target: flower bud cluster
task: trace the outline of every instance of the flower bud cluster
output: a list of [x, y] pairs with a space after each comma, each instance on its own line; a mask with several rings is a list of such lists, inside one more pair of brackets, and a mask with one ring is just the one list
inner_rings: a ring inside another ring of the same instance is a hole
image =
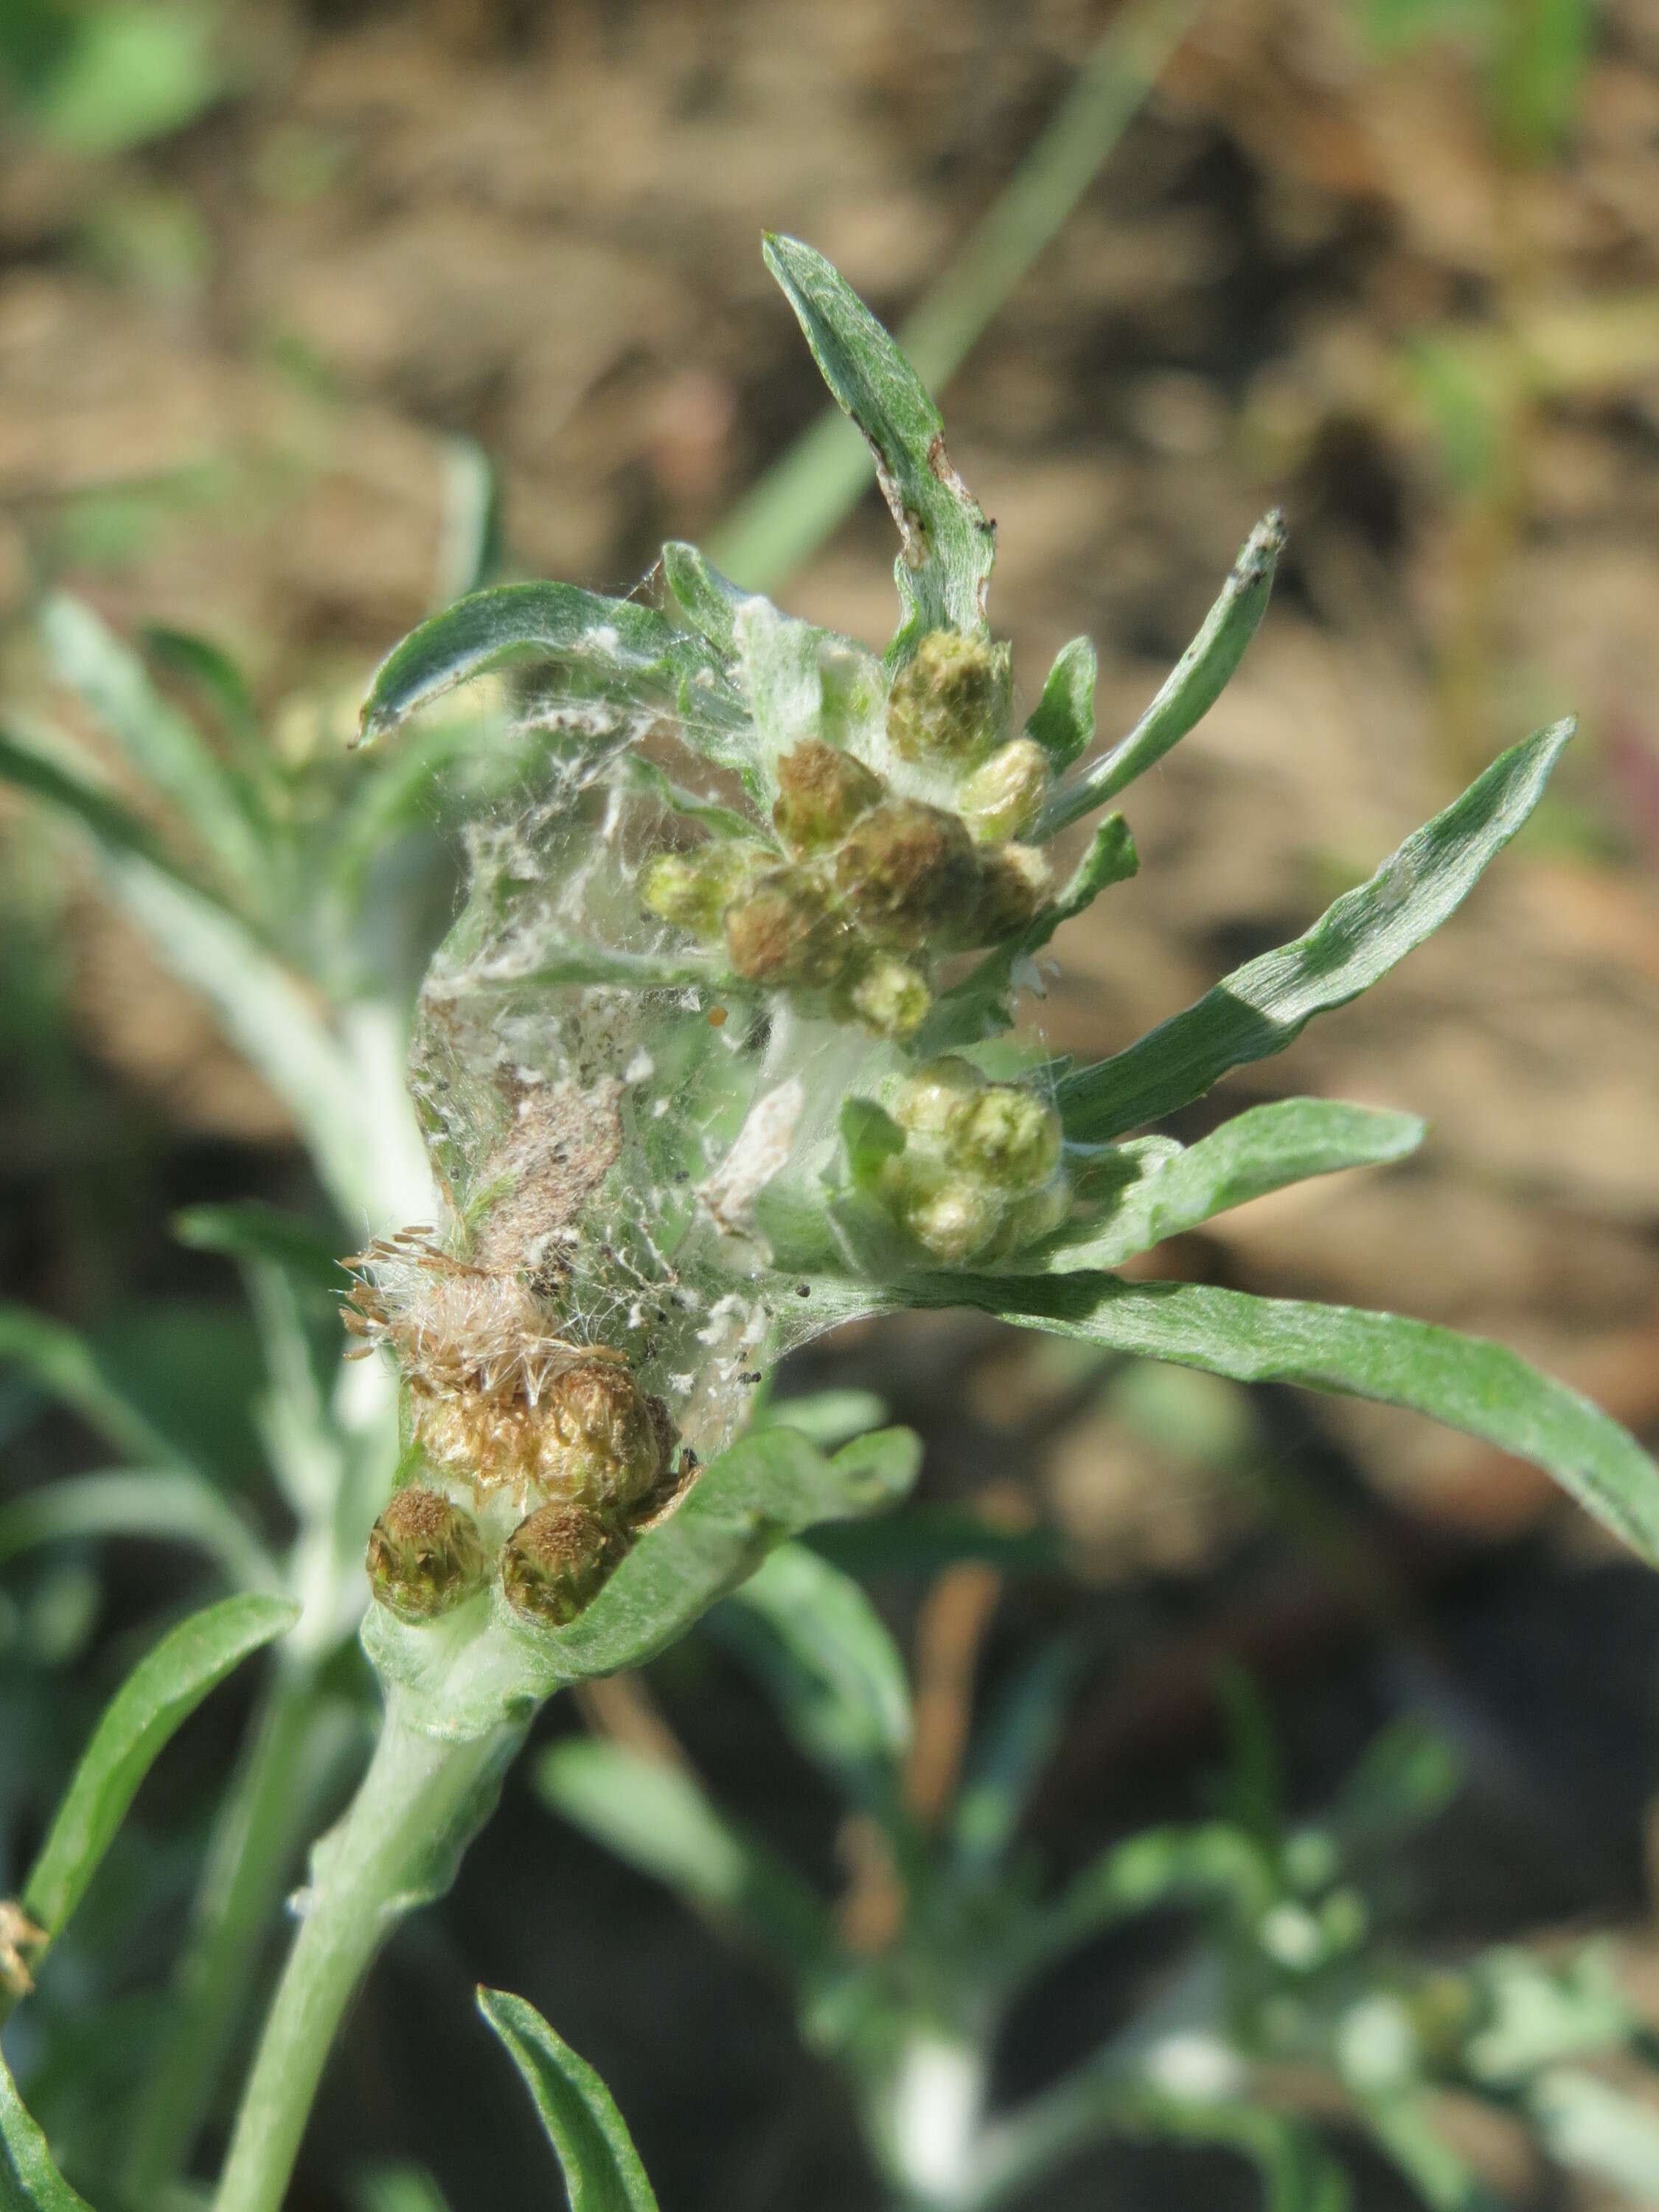
[[1012, 697], [1008, 649], [951, 631], [931, 632], [895, 680], [886, 704], [886, 741], [897, 764], [925, 772], [926, 787], [953, 797], [948, 806], [904, 792], [851, 752], [817, 736], [803, 738], [778, 762], [773, 821], [783, 853], [743, 837], [712, 839], [691, 854], [660, 854], [646, 866], [640, 890], [645, 911], [724, 949], [735, 975], [753, 985], [824, 995], [831, 1014], [890, 1039], [913, 1035], [932, 1006], [936, 956], [1000, 944], [1029, 924], [1051, 890], [1051, 872], [1039, 851], [1017, 841], [1035, 823], [1048, 788], [1043, 750], [1030, 738], [1006, 739]]
[[410, 1480], [396, 1492], [373, 1529], [365, 1561], [375, 1599], [406, 1622], [433, 1620], [481, 1592], [497, 1577], [507, 1603], [524, 1620], [562, 1626], [590, 1602], [638, 1534], [677, 1494], [675, 1428], [663, 1401], [647, 1393], [619, 1353], [526, 1335], [525, 1311], [512, 1316], [520, 1333], [514, 1358], [490, 1358], [479, 1315], [499, 1322], [501, 1287], [481, 1271], [428, 1251], [414, 1265], [407, 1242], [363, 1255], [349, 1315], [357, 1334], [395, 1348], [403, 1370]]
[[989, 1081], [966, 1059], [949, 1057], [927, 1064], [901, 1085], [891, 1101], [892, 1119], [904, 1133], [903, 1146], [883, 1160], [878, 1176], [878, 1194], [906, 1232], [933, 1258], [950, 1265], [994, 1258], [1036, 1241], [1060, 1225], [1068, 1205], [1060, 1117], [1051, 1104], [1026, 1085]]

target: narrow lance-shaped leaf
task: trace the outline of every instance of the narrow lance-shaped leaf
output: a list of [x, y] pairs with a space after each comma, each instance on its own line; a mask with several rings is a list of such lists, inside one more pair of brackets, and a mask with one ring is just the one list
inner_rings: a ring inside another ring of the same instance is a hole
[[78, 758], [64, 745], [52, 746], [0, 732], [0, 781], [28, 793], [76, 821], [110, 851], [138, 854], [153, 866], [190, 883], [188, 872], [165, 851], [155, 835], [102, 786], [90, 763]]
[[830, 1917], [823, 1902], [790, 1867], [764, 1844], [731, 1823], [690, 1774], [618, 1744], [575, 1736], [553, 1745], [535, 1765], [535, 1787], [549, 1807], [630, 1864], [664, 1883], [695, 1910], [737, 1930], [783, 1971], [796, 1978], [809, 1973], [823, 1962], [830, 1948]]
[[656, 2199], [626, 2126], [612, 2097], [596, 2071], [565, 2044], [528, 2002], [507, 1992], [480, 1989], [477, 2003], [486, 2021], [506, 2047], [524, 2081], [562, 2169], [571, 2212], [657, 2212]]
[[198, 1549], [215, 1559], [233, 1587], [266, 1587], [275, 1580], [276, 1567], [240, 1514], [206, 1482], [192, 1473], [174, 1469], [111, 1471], [58, 1480], [0, 1504], [0, 1563], [33, 1547], [50, 1542], [125, 1536], [179, 1543]]
[[76, 1413], [111, 1443], [138, 1458], [177, 1464], [184, 1455], [106, 1377], [94, 1349], [72, 1328], [20, 1306], [0, 1309], [0, 1369], [9, 1363], [21, 1368], [39, 1389]]
[[112, 1842], [143, 1780], [168, 1741], [210, 1692], [246, 1657], [289, 1629], [300, 1611], [292, 1601], [259, 1594], [234, 1596], [190, 1618], [170, 1632], [137, 1666], [107, 1707], [76, 1769], [24, 1887], [21, 1901], [25, 1913], [53, 1941], [62, 1933]]
[[714, 568], [696, 546], [680, 541], [671, 541], [664, 545], [661, 556], [664, 575], [673, 599], [691, 625], [723, 655], [731, 656], [737, 651], [735, 615], [747, 594]]
[[45, 2136], [23, 2106], [8, 2067], [0, 2057], [0, 2206], [3, 2212], [91, 2212], [84, 2199], [64, 2181], [52, 2158]]
[[495, 586], [471, 594], [417, 627], [395, 647], [374, 674], [362, 711], [362, 738], [371, 742], [414, 711], [466, 681], [514, 661], [528, 660], [592, 679], [597, 697], [631, 697], [672, 705], [683, 683], [706, 686], [711, 716], [725, 689], [723, 673], [702, 640], [675, 626], [654, 609], [556, 582], [527, 582]]
[[886, 1802], [911, 1736], [911, 1711], [903, 1662], [884, 1625], [858, 1584], [803, 1545], [782, 1545], [711, 1619], [710, 1630], [755, 1668], [776, 1700], [791, 1735], [807, 1755], [868, 1802]]
[[257, 824], [258, 817], [246, 786], [218, 760], [191, 722], [157, 693], [137, 656], [117, 639], [88, 606], [60, 595], [49, 601], [40, 619], [43, 635], [58, 677], [85, 701], [145, 780], [166, 798], [205, 846], [230, 884], [256, 890], [264, 879], [264, 846]]
[[1063, 1079], [1057, 1092], [1068, 1136], [1105, 1140], [1170, 1113], [1200, 1096], [1229, 1070], [1285, 1049], [1312, 1017], [1346, 1004], [1373, 984], [1445, 921], [1530, 815], [1576, 726], [1571, 720], [1553, 726], [1501, 755], [1454, 804], [1407, 839], [1369, 882], [1339, 898], [1305, 935], [1241, 967], [1194, 1004], [1120, 1053]]
[[1425, 1126], [1416, 1116], [1318, 1099], [1290, 1099], [1240, 1113], [1190, 1149], [1146, 1157], [1099, 1227], [1079, 1227], [1069, 1241], [1054, 1243], [1041, 1255], [1040, 1264], [1054, 1273], [1106, 1269], [1250, 1200], [1315, 1176], [1401, 1159], [1417, 1148]]
[[1066, 1709], [1081, 1671], [1081, 1652], [1074, 1640], [1055, 1640], [1044, 1644], [999, 1701], [969, 1758], [951, 1823], [955, 1861], [963, 1871], [984, 1876], [998, 1867], [1013, 1841], [1038, 1776], [1060, 1745]]
[[1043, 811], [1036, 836], [1044, 840], [1117, 794], [1172, 749], [1207, 712], [1230, 680], [1267, 610], [1277, 562], [1286, 536], [1282, 514], [1273, 509], [1255, 526], [1201, 628], [1134, 729], [1109, 753], [1053, 793]]
[[895, 569], [905, 617], [889, 658], [908, 659], [921, 635], [944, 628], [969, 633], [985, 629], [987, 589], [994, 556], [994, 529], [949, 461], [939, 411], [891, 337], [823, 256], [798, 240], [769, 234], [763, 249], [768, 266], [790, 301], [827, 385], [872, 448], [882, 490], [900, 530], [903, 547]]
[[1395, 1404], [1422, 1413], [1540, 1466], [1601, 1521], [1650, 1561], [1659, 1565], [1659, 1468], [1620, 1425], [1569, 1386], [1543, 1376], [1507, 1347], [1397, 1315], [1252, 1296], [1205, 1285], [1171, 1282], [1130, 1283], [1112, 1276], [1062, 1275], [1042, 1278], [928, 1277], [906, 1285], [907, 1303], [973, 1305], [1023, 1326], [1078, 1338], [1141, 1357], [1204, 1369], [1240, 1382], [1285, 1383]]

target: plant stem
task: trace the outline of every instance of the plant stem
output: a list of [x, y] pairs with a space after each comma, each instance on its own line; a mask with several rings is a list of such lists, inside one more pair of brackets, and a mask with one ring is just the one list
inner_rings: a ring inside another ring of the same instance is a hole
[[367, 1970], [395, 1924], [407, 1911], [447, 1890], [465, 1848], [493, 1808], [501, 1776], [523, 1737], [522, 1723], [504, 1723], [488, 1735], [454, 1742], [421, 1734], [408, 1723], [394, 1692], [374, 1758], [343, 1820], [318, 1845], [299, 1931], [275, 1997], [246, 2089], [216, 2198], [216, 2212], [279, 2212], [317, 2088], [337, 2029]]
[[[133, 2203], [150, 2203], [182, 2170], [223, 2069], [230, 2045], [252, 1994], [261, 1950], [270, 1937], [278, 1902], [337, 1784], [347, 1744], [318, 1690], [314, 1663], [308, 1658], [280, 1669], [216, 1828], [198, 1897], [190, 1944], [175, 1978], [180, 2015], [145, 2085], [126, 2167], [126, 2191]], [[359, 1741], [359, 1729], [348, 1723], [352, 1745]]]
[[[1038, 255], [1076, 206], [1139, 107], [1198, 12], [1199, 0], [1133, 0], [1116, 17], [1030, 154], [897, 335], [899, 345], [932, 392], [946, 383]], [[712, 560], [748, 590], [769, 590], [816, 550], [857, 503], [872, 474], [872, 456], [838, 410], [832, 407], [797, 441], [727, 518], [708, 550]]]

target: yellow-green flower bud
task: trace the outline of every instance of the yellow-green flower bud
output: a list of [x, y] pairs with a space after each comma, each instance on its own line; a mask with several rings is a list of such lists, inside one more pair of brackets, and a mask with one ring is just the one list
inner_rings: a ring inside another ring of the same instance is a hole
[[867, 811], [848, 834], [836, 855], [836, 878], [859, 925], [874, 942], [902, 951], [919, 949], [927, 943], [945, 948], [961, 944], [963, 926], [970, 925], [980, 902], [979, 860], [966, 830], [957, 816], [915, 800], [895, 799]]
[[1062, 1139], [1060, 1115], [1052, 1105], [1025, 1087], [1012, 1085], [991, 1085], [966, 1103], [946, 1134], [946, 1152], [951, 1162], [1005, 1190], [1028, 1191], [1046, 1182], [1059, 1161]]
[[543, 1507], [526, 1519], [510, 1535], [501, 1557], [502, 1589], [508, 1605], [523, 1618], [542, 1626], [563, 1626], [574, 1620], [592, 1601], [627, 1552], [628, 1541], [620, 1531], [574, 1504], [556, 1503]]
[[536, 1486], [544, 1494], [608, 1508], [631, 1509], [657, 1490], [667, 1471], [674, 1439], [672, 1425], [663, 1402], [645, 1392], [629, 1369], [622, 1361], [587, 1358], [550, 1381], [539, 1411]]
[[471, 1516], [436, 1490], [410, 1486], [398, 1491], [389, 1502], [372, 1529], [364, 1561], [374, 1598], [400, 1619], [411, 1622], [431, 1620], [449, 1610], [482, 1587], [486, 1564], [477, 1527]]
[[884, 787], [878, 777], [855, 757], [817, 738], [799, 741], [778, 763], [779, 795], [773, 811], [774, 824], [792, 851], [802, 855], [836, 843], [863, 813], [882, 798]]
[[959, 793], [960, 811], [976, 841], [996, 842], [1024, 835], [1037, 820], [1048, 789], [1050, 777], [1047, 757], [1036, 741], [1023, 736], [1000, 748], [969, 777]]
[[960, 1265], [981, 1255], [994, 1242], [1000, 1223], [1000, 1209], [995, 1194], [969, 1175], [921, 1168], [905, 1162], [908, 1171], [893, 1177], [891, 1196], [895, 1214], [913, 1238], [932, 1256], [948, 1265]]
[[971, 943], [994, 945], [1017, 935], [1029, 925], [1050, 896], [1054, 875], [1044, 856], [1035, 847], [1009, 842], [989, 848], [981, 855], [981, 887]]
[[803, 869], [785, 866], [763, 876], [747, 894], [726, 910], [724, 925], [728, 955], [736, 973], [748, 981], [769, 986], [797, 985], [823, 988], [840, 981], [855, 949], [848, 921], [836, 909], [829, 890], [819, 878]]
[[653, 856], [642, 871], [640, 884], [641, 904], [645, 911], [708, 940], [719, 936], [724, 911], [775, 858], [763, 847], [738, 839], [714, 839], [690, 854], [663, 854]]
[[860, 972], [846, 996], [848, 1006], [866, 1028], [878, 1036], [899, 1040], [913, 1034], [925, 1018], [933, 1004], [933, 993], [926, 977], [915, 967], [890, 954], [878, 954]]
[[995, 747], [1005, 733], [1012, 707], [1012, 662], [1008, 646], [948, 630], [937, 630], [922, 636], [914, 658], [897, 672], [889, 698], [885, 726], [894, 750], [907, 761], [951, 763], [964, 769], [974, 766]]
[[973, 1064], [961, 1056], [949, 1055], [926, 1064], [904, 1083], [892, 1102], [892, 1115], [900, 1125], [914, 1134], [945, 1139], [985, 1088], [985, 1079]]

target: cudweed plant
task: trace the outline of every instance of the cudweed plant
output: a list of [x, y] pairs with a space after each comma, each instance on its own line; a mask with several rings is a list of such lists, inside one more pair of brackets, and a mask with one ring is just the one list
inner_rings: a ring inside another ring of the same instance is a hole
[[[1232, 1205], [1314, 1175], [1400, 1158], [1422, 1135], [1412, 1117], [1303, 1098], [1243, 1112], [1191, 1147], [1141, 1132], [1364, 989], [1449, 915], [1534, 806], [1571, 726], [1518, 744], [1296, 942], [1249, 963], [1150, 1035], [1087, 1068], [1049, 1059], [1015, 1021], [1054, 933], [1137, 866], [1123, 817], [1102, 820], [1069, 864], [1055, 843], [1168, 751], [1218, 696], [1263, 615], [1283, 532], [1276, 515], [1257, 526], [1199, 635], [1133, 732], [1094, 754], [1092, 648], [1069, 645], [1022, 716], [1010, 658], [986, 617], [995, 533], [949, 460], [938, 412], [891, 341], [821, 256], [775, 238], [765, 251], [834, 394], [866, 436], [900, 533], [900, 628], [881, 657], [746, 593], [684, 544], [665, 549], [658, 606], [537, 582], [477, 592], [412, 633], [374, 676], [361, 727], [396, 802], [398, 726], [467, 682], [496, 681], [494, 732], [512, 765], [467, 828], [467, 897], [420, 986], [408, 1072], [427, 1157], [418, 1159], [386, 1079], [396, 991], [338, 965], [337, 823], [296, 824], [210, 764], [200, 741], [106, 683], [100, 703], [185, 815], [210, 888], [59, 748], [9, 739], [0, 767], [91, 830], [113, 881], [290, 1101], [345, 1217], [374, 1232], [350, 1263], [351, 1370], [384, 1413], [351, 1431], [352, 1394], [282, 1364], [272, 1398], [273, 1455], [306, 1470], [295, 1554], [165, 1641], [112, 1705], [5, 1928], [0, 1962], [18, 1994], [67, 1919], [151, 1759], [191, 1705], [244, 1653], [289, 1627], [318, 1667], [359, 1613], [385, 1704], [377, 1748], [344, 1819], [315, 1846], [290, 1955], [258, 2041], [218, 2190], [220, 2212], [275, 2212], [332, 2040], [362, 1975], [398, 1919], [447, 1887], [540, 1704], [565, 1686], [641, 1663], [748, 1582], [750, 1611], [791, 1571], [809, 1573], [804, 1618], [823, 1624], [862, 1605], [854, 1588], [787, 1544], [812, 1523], [882, 1509], [914, 1478], [915, 1440], [888, 1430], [828, 1451], [781, 1422], [744, 1425], [754, 1387], [787, 1351], [849, 1317], [958, 1304], [1126, 1353], [1409, 1405], [1537, 1461], [1641, 1553], [1659, 1559], [1659, 1475], [1633, 1440], [1595, 1407], [1502, 1349], [1409, 1320], [1122, 1276], [1121, 1263]], [[484, 2008], [526, 2077], [580, 2201], [646, 2206], [651, 2192], [604, 2087], [520, 2000], [494, 1996]], [[25, 2203], [76, 2203], [4, 2079], [0, 2129]], [[292, 1239], [244, 1216], [234, 1231], [263, 1286], [292, 1279]], [[259, 1856], [258, 1806], [282, 1792], [283, 1764], [264, 1768], [226, 1855], [232, 1872]], [[156, 2202], [189, 2143], [175, 2111], [169, 2142], [121, 2194]], [[104, 1404], [70, 1346], [34, 1339], [24, 1355]], [[293, 1460], [295, 1406], [310, 1406], [313, 1457]], [[950, 2194], [915, 2169], [896, 2183], [913, 2202]]]

